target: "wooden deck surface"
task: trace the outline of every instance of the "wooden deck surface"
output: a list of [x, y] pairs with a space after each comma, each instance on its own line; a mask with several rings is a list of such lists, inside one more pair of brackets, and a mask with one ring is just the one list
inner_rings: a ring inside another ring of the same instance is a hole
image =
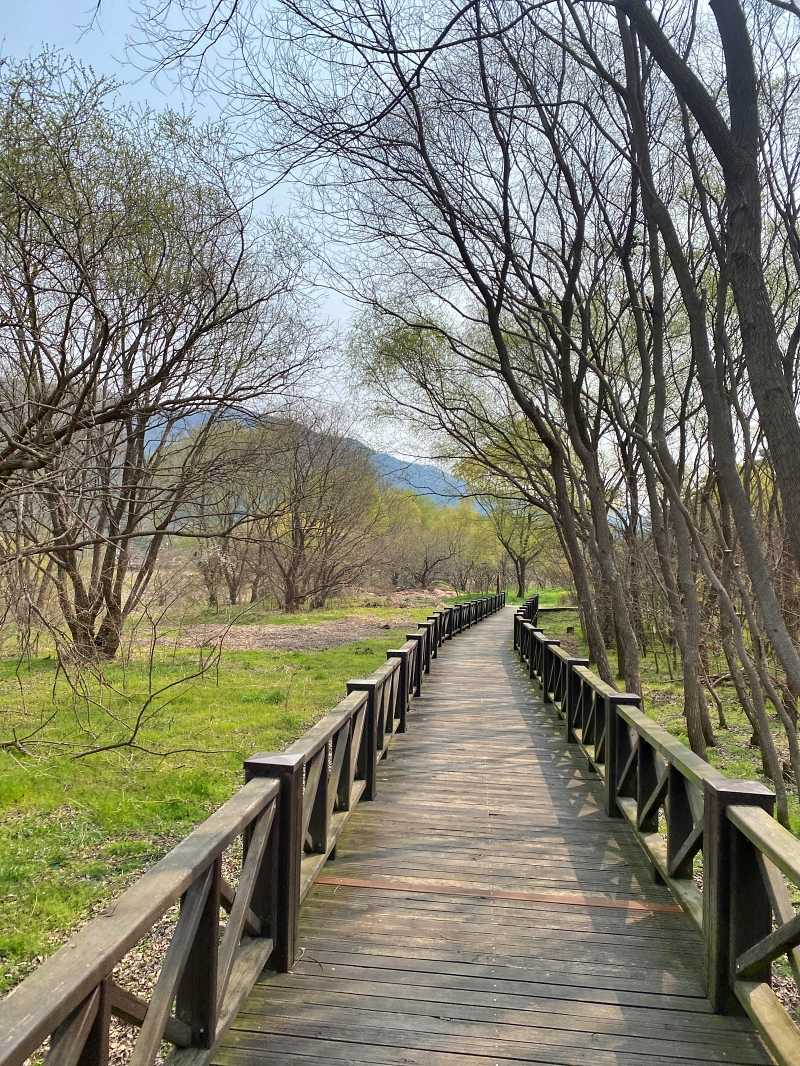
[[599, 785], [578, 753], [567, 750], [553, 710], [544, 708], [510, 650], [512, 611], [508, 608], [448, 643], [409, 714], [409, 732], [400, 736], [379, 771], [377, 800], [361, 804], [339, 842], [337, 860], [328, 863], [303, 907], [301, 927], [303, 953], [290, 974], [261, 976], [214, 1061], [222, 1066], [389, 1064], [484, 1066], [535, 1063], [643, 1066], [678, 1063], [766, 1063], [770, 1061], [747, 1020], [715, 1016], [701, 990], [699, 940], [664, 888], [658, 887], [625, 826], [603, 816]]

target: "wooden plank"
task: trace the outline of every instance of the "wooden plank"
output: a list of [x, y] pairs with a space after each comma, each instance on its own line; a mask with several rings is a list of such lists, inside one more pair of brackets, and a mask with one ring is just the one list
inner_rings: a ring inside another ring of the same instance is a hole
[[728, 819], [750, 840], [757, 845], [761, 853], [784, 873], [794, 884], [800, 884], [800, 841], [766, 812], [755, 807], [745, 806], [730, 806], [727, 810]]
[[99, 987], [64, 1021], [52, 1035], [51, 1045], [45, 1060], [46, 1066], [76, 1066], [80, 1059], [98, 1013], [101, 994]]
[[[629, 1020], [651, 1026], [666, 1026], [680, 1039], [694, 1039], [695, 1032], [701, 1034], [703, 1040], [714, 1041], [721, 1026], [735, 1040], [752, 1040], [750, 1022], [738, 1018], [732, 1027], [729, 1019], [689, 1009], [671, 1010], [646, 1001], [635, 1004], [623, 1004], [613, 995], [594, 999], [588, 994], [578, 997], [571, 989], [550, 985], [543, 986], [520, 984], [509, 991], [503, 987], [503, 982], [460, 984], [440, 979], [439, 975], [424, 975], [408, 971], [387, 972], [338, 965], [316, 970], [310, 967], [294, 971], [290, 986], [301, 992], [308, 989], [340, 990], [393, 998], [399, 1006], [405, 1000], [443, 1004], [488, 1005], [550, 1015], [574, 1018], [585, 1024], [588, 1019], [605, 1019], [607, 1024], [627, 1024]], [[246, 1027], [245, 1014], [271, 1009], [273, 990], [286, 980], [281, 974], [270, 981], [257, 986], [241, 1014], [242, 1026]]]
[[[651, 866], [624, 820], [606, 819], [600, 782], [562, 738], [563, 726], [551, 705], [545, 709], [510, 647], [510, 613], [499, 612], [447, 645], [434, 662], [406, 732], [397, 737], [390, 762], [380, 763], [376, 798], [357, 809], [338, 839], [335, 864], [314, 870], [318, 880], [303, 905], [299, 935], [302, 955], [289, 973], [261, 976], [214, 1059], [221, 1066], [268, 1066], [277, 1061], [441, 1066], [529, 1063], [602, 1066], [736, 1062], [765, 1065], [770, 1059], [749, 1019], [715, 1016], [703, 992], [700, 941], [668, 890], [653, 883]], [[580, 666], [599, 693], [606, 686]]]
[[235, 958], [238, 952], [246, 917], [275, 815], [275, 801], [259, 817], [250, 839], [234, 901], [226, 927], [219, 947], [218, 976], [218, 1001], [220, 1009], [225, 1001], [227, 989]]
[[164, 1066], [208, 1066], [221, 1042], [233, 1023], [246, 997], [253, 987], [254, 982], [265, 966], [272, 952], [273, 944], [272, 939], [244, 937], [234, 962], [227, 989], [226, 998], [219, 1015], [215, 1039], [212, 1048], [176, 1048], [167, 1056]]
[[[462, 1003], [452, 998], [416, 996], [399, 1001], [391, 987], [383, 996], [374, 990], [305, 986], [301, 989], [276, 986], [272, 989], [272, 1000], [247, 1006], [236, 1021], [238, 1031], [261, 1032], [270, 1029], [272, 1017], [299, 1014], [306, 1005], [326, 1011], [330, 1008], [348, 1011], [354, 1025], [372, 1025], [378, 1016], [402, 1015], [409, 1030], [439, 1022], [461, 1023], [479, 1037], [482, 1022], [491, 1023], [496, 1035], [502, 1027], [515, 1042], [552, 1042], [564, 1045], [613, 1047], [617, 1050], [638, 1051], [645, 1042], [668, 1042], [670, 1047], [663, 1052], [681, 1058], [696, 1055], [696, 1047], [704, 1048], [718, 1045], [719, 1033], [709, 1029], [686, 1031], [676, 1018], [656, 1026], [648, 1018], [641, 1018], [634, 1034], [629, 1018], [610, 1008], [592, 1013], [590, 1027], [586, 1015], [566, 1015], [499, 1003], [496, 999], [486, 1003]], [[763, 1052], [754, 1034], [738, 1032], [727, 1035], [727, 1050], [742, 1061], [763, 1062]]]
[[131, 1066], [151, 1066], [159, 1049], [180, 981], [184, 971], [212, 884], [216, 871], [213, 862], [204, 875], [198, 878], [187, 892], [182, 902], [180, 915], [171, 940], [137, 1040], [131, 1058]]
[[769, 986], [762, 982], [737, 981], [734, 987], [737, 997], [751, 1018], [764, 1042], [779, 1066], [800, 1066], [800, 1032], [788, 1015], [785, 1009]]
[[317, 878], [318, 884], [338, 885], [394, 892], [417, 892], [423, 894], [437, 893], [443, 895], [459, 896], [463, 895], [489, 899], [503, 899], [536, 902], [573, 907], [589, 907], [669, 913], [679, 913], [682, 909], [675, 904], [595, 897], [573, 894], [518, 893], [489, 888], [485, 889], [473, 889], [458, 885], [446, 886], [405, 882], [370, 880], [322, 875]]
[[[111, 1012], [117, 1017], [130, 1024], [141, 1025], [145, 1018], [149, 1007], [148, 1002], [116, 984], [112, 982], [110, 988]], [[192, 1030], [190, 1026], [173, 1016], [169, 1016], [166, 1020], [164, 1031], [164, 1038], [177, 1046], [189, 1046], [192, 1042]]]
[[374, 1026], [354, 1027], [343, 1014], [337, 1023], [328, 1013], [319, 1019], [317, 1010], [298, 1017], [284, 1017], [274, 1027], [274, 1032], [256, 1033], [240, 1030], [231, 1030], [226, 1046], [254, 1051], [251, 1062], [268, 1062], [275, 1048], [288, 1046], [281, 1038], [292, 1037], [296, 1042], [317, 1041], [320, 1051], [344, 1042], [355, 1048], [370, 1062], [380, 1061], [387, 1048], [430, 1051], [450, 1055], [450, 1062], [462, 1061], [471, 1063], [474, 1055], [495, 1056], [494, 1061], [511, 1059], [523, 1062], [564, 1066], [651, 1066], [663, 1064], [676, 1065], [727, 1062], [743, 1066], [753, 1061], [750, 1057], [722, 1056], [715, 1050], [695, 1049], [690, 1057], [685, 1046], [681, 1046], [677, 1055], [670, 1054], [671, 1047], [656, 1057], [643, 1044], [639, 1053], [626, 1050], [622, 1054], [613, 1047], [604, 1047], [599, 1039], [587, 1047], [567, 1046], [542, 1039], [540, 1034], [529, 1044], [519, 1039], [519, 1033], [495, 1035], [495, 1025], [485, 1026], [482, 1036], [476, 1036], [473, 1028], [460, 1023], [450, 1023], [442, 1019], [439, 1025], [430, 1024], [431, 1031], [419, 1028], [419, 1019], [413, 1019], [414, 1026], [398, 1026], [402, 1016], [376, 1017]]
[[673, 951], [682, 946], [685, 953], [698, 943], [686, 930], [684, 922], [674, 921], [666, 928], [661, 921], [653, 922], [643, 916], [593, 911], [590, 916], [567, 909], [542, 905], [515, 905], [506, 901], [457, 900], [446, 897], [380, 897], [365, 891], [363, 902], [343, 893], [320, 900], [319, 906], [312, 900], [305, 907], [300, 936], [311, 938], [320, 921], [326, 922], [326, 928], [349, 927], [354, 921], [385, 920], [397, 915], [417, 921], [441, 935], [461, 936], [468, 932], [464, 927], [469, 924], [478, 935], [519, 936], [521, 927], [526, 938], [535, 937], [582, 941], [593, 935], [601, 945], [635, 945], [641, 949]]
[[501, 965], [513, 965], [520, 968], [535, 966], [548, 975], [558, 974], [565, 979], [586, 985], [592, 982], [605, 982], [607, 987], [635, 989], [677, 993], [681, 990], [702, 994], [701, 979], [676, 960], [669, 968], [662, 963], [650, 965], [646, 955], [640, 955], [638, 963], [633, 963], [629, 958], [621, 959], [613, 952], [589, 955], [588, 945], [583, 953], [574, 949], [571, 953], [553, 951], [531, 956], [526, 945], [514, 950], [495, 949], [494, 945], [487, 949], [485, 940], [455, 944], [439, 939], [413, 937], [406, 928], [396, 931], [397, 939], [403, 941], [402, 947], [385, 946], [386, 937], [396, 935], [389, 925], [362, 938], [355, 946], [343, 935], [315, 937], [311, 951], [323, 950], [333, 953], [345, 951], [350, 943], [354, 954], [372, 960], [381, 955], [391, 955], [396, 958], [426, 960], [443, 965], [455, 954], [466, 963], [484, 963], [492, 960]]
[[786, 953], [800, 943], [800, 916], [796, 916], [743, 953], [736, 961], [736, 975], [741, 979], [746, 980], [753, 975], [766, 964], [770, 963]]
[[[679, 988], [666, 990], [647, 982], [620, 981], [608, 974], [588, 976], [539, 967], [533, 972], [528, 960], [494, 959], [490, 962], [466, 957], [464, 952], [455, 960], [453, 951], [448, 958], [438, 959], [397, 951], [393, 954], [347, 952], [347, 946], [328, 948], [324, 945], [315, 945], [313, 959], [303, 956], [295, 965], [293, 972], [308, 972], [316, 966], [316, 972], [353, 972], [399, 980], [405, 975], [413, 982], [444, 981], [455, 987], [497, 988], [513, 990], [525, 995], [533, 994], [572, 997], [575, 1002], [608, 1002], [623, 1005], [651, 1005], [665, 1010], [713, 1012], [698, 980], [694, 987], [683, 981]], [[723, 1018], [726, 1025], [736, 1025], [738, 1018]]]

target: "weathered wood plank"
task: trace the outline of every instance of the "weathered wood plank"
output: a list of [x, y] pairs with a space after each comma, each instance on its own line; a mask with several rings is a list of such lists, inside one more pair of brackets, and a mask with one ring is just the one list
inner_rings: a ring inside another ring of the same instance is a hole
[[639, 1066], [718, 1063], [766, 1064], [770, 1060], [749, 1019], [715, 1016], [702, 990], [700, 941], [666, 889], [653, 883], [650, 869], [624, 821], [613, 822], [604, 815], [601, 782], [562, 741], [563, 727], [551, 706], [546, 711], [510, 649], [509, 610], [453, 641], [435, 663], [408, 727], [379, 769], [376, 798], [358, 808], [338, 841], [336, 863], [327, 865], [304, 903], [299, 934], [302, 954], [290, 974], [261, 975], [213, 1060], [221, 1066], [268, 1066], [275, 1061], [430, 1066], [549, 1063], [565, 1066]]

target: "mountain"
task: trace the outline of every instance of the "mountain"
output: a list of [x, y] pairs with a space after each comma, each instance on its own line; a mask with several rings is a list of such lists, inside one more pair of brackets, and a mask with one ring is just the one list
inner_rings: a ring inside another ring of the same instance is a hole
[[[438, 504], [455, 506], [467, 490], [466, 483], [432, 464], [404, 460], [385, 452], [376, 452], [355, 438], [344, 438], [355, 451], [368, 453], [370, 461], [377, 474], [386, 480], [390, 487], [406, 490], [431, 498]], [[175, 433], [187, 432], [199, 426], [208, 415], [206, 411], [188, 414], [175, 425]], [[155, 447], [161, 440], [161, 428], [157, 426], [150, 430], [152, 440], [148, 437], [148, 447]], [[248, 413], [231, 410], [229, 418], [244, 425], [248, 424]]]
[[359, 441], [349, 439], [354, 449], [366, 451], [375, 470], [393, 488], [412, 491], [417, 494], [427, 496], [440, 504], [455, 506], [466, 491], [466, 483], [450, 475], [435, 465], [400, 459], [388, 453], [374, 451]]
[[393, 487], [401, 489], [409, 489], [417, 494], [428, 496], [440, 504], [455, 505], [466, 490], [466, 484], [433, 465], [401, 460], [387, 453], [372, 452], [370, 458], [374, 468]]

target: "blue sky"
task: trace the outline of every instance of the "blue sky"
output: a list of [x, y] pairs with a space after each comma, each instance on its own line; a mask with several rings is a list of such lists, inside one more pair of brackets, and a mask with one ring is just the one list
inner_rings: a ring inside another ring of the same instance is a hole
[[134, 24], [128, 0], [103, 0], [98, 15], [92, 19], [96, 4], [89, 0], [16, 0], [5, 0], [0, 15], [0, 48], [4, 56], [16, 58], [38, 53], [44, 44], [59, 48], [93, 67], [96, 73], [113, 76], [126, 84], [122, 91], [124, 98], [130, 100], [146, 100], [157, 108], [168, 104], [179, 108], [185, 98], [176, 89], [167, 96], [126, 62], [125, 47], [126, 37]]
[[[81, 30], [91, 22], [94, 5], [87, 0], [21, 0], [5, 4], [0, 19], [0, 38], [3, 55], [16, 58], [37, 53], [44, 44], [58, 47], [93, 66], [97, 73], [112, 75], [122, 80], [129, 79], [135, 72], [124, 67], [126, 35], [132, 23], [130, 10], [126, 0], [104, 0], [92, 27], [87, 33]], [[146, 82], [136, 87], [133, 96], [164, 99], [160, 94]]]

